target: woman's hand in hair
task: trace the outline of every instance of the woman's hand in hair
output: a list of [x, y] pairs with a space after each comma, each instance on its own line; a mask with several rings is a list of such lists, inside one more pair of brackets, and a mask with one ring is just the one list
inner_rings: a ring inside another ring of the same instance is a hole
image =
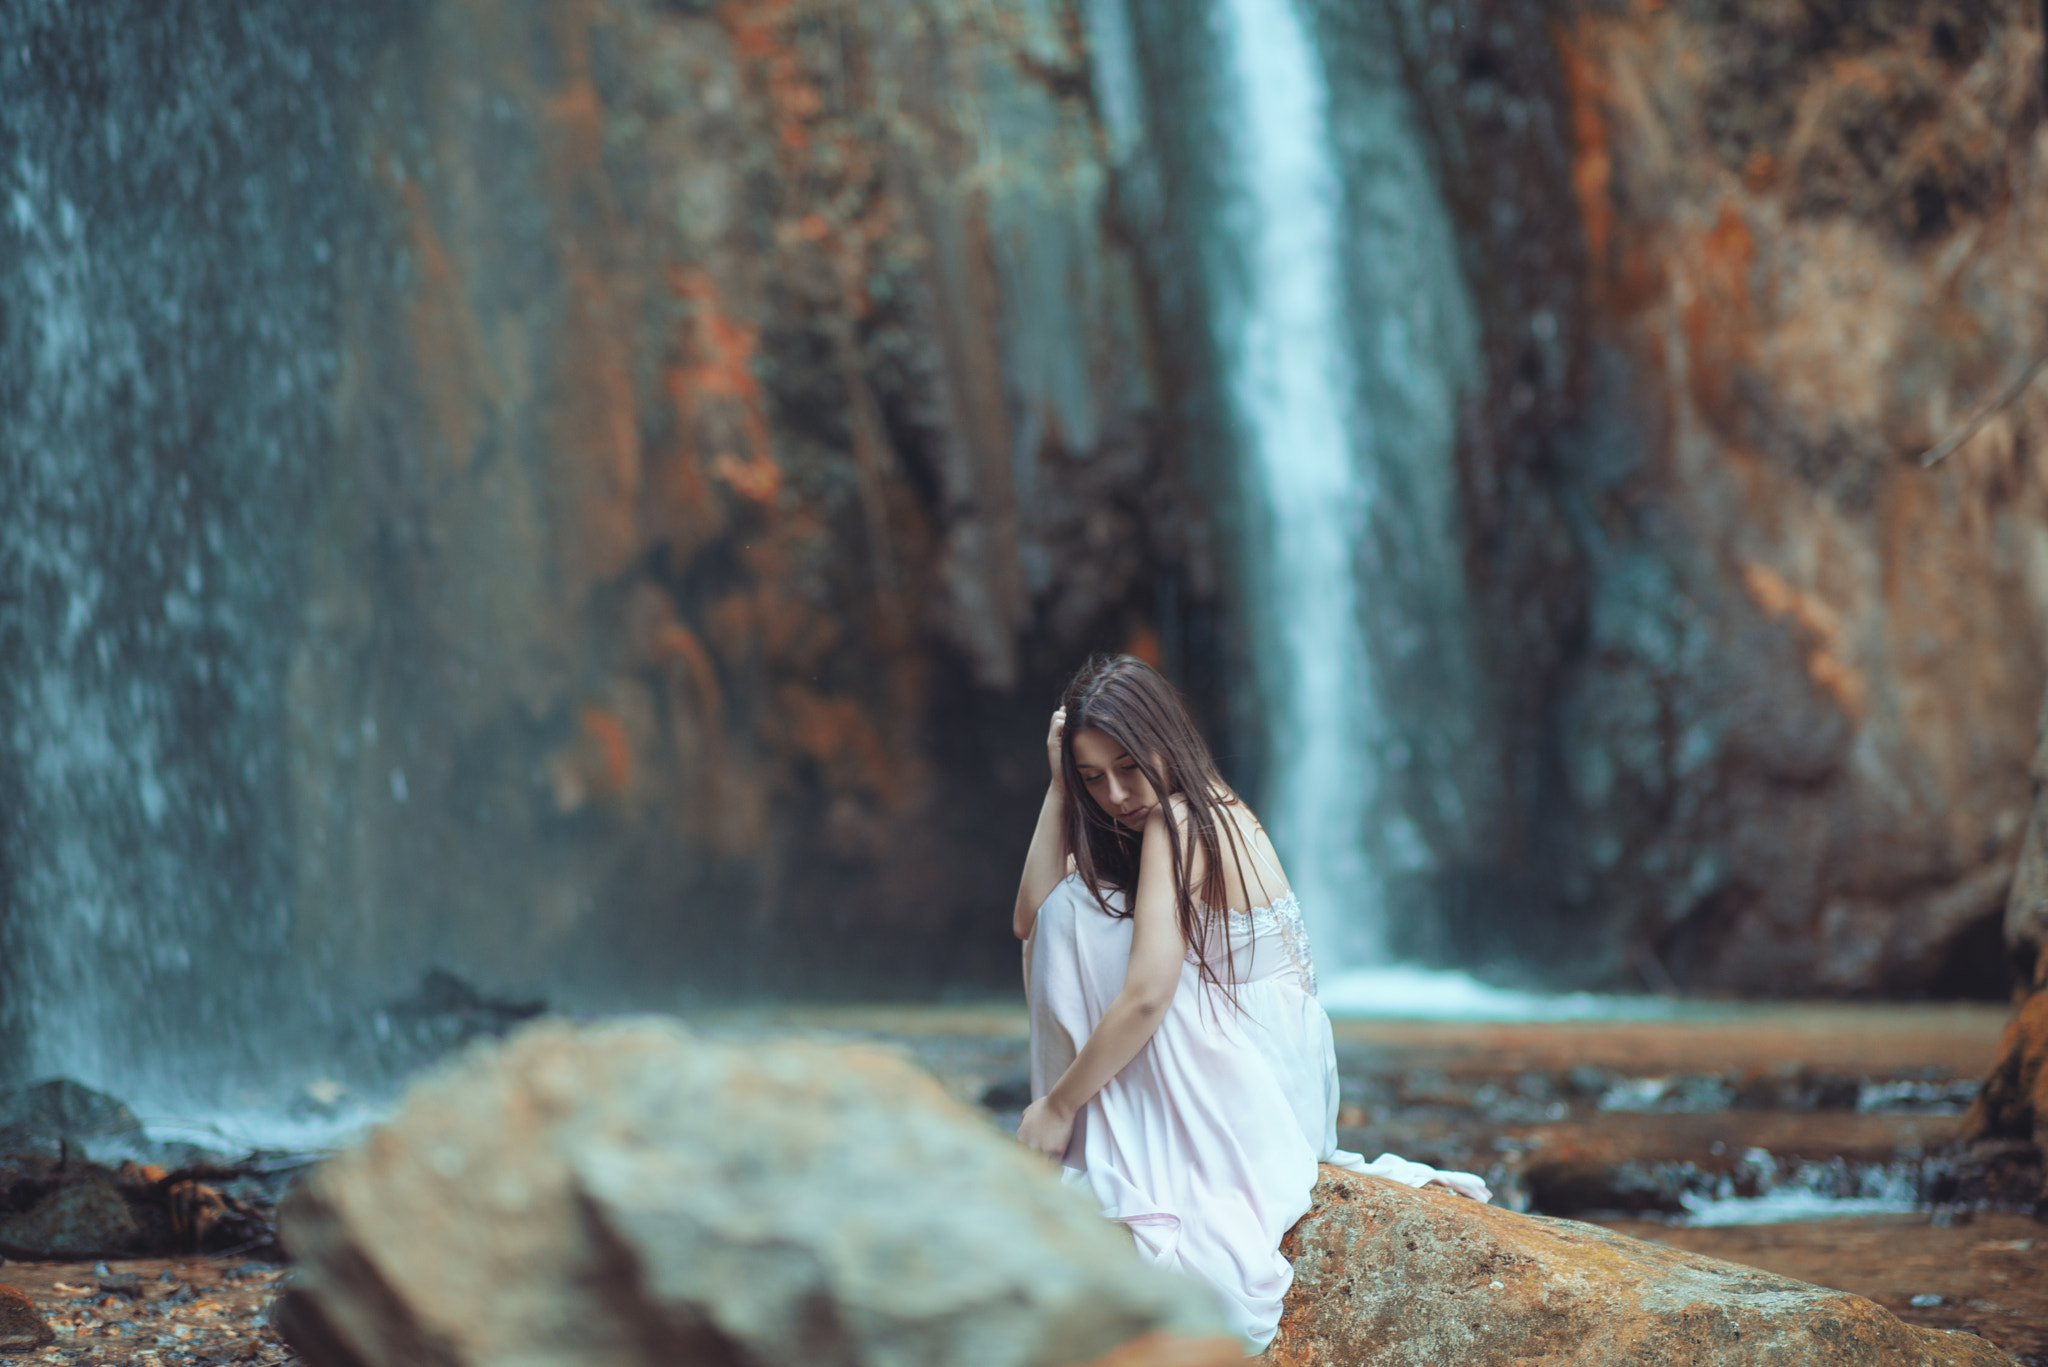
[[1068, 812], [1062, 765], [1062, 750], [1066, 716], [1064, 707], [1053, 712], [1045, 742], [1052, 776], [1027, 853], [1013, 912], [1013, 931], [1021, 941], [1029, 938], [1033, 931], [1038, 908], [1067, 875], [1071, 861], [1067, 832]]
[[1032, 1103], [1023, 1114], [1017, 1133], [1018, 1140], [1033, 1151], [1056, 1160], [1063, 1159], [1071, 1140], [1075, 1117], [1071, 1112], [1063, 1113], [1045, 1096]]
[[1063, 737], [1066, 720], [1066, 711], [1062, 706], [1052, 714], [1046, 741], [1052, 786], [1063, 791], [1064, 787], [1062, 755]]

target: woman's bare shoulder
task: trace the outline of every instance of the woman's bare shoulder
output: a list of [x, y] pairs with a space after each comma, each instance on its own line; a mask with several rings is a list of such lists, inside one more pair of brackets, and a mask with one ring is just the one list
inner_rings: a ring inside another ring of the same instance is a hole
[[[1229, 825], [1232, 839], [1242, 845], [1251, 858], [1244, 861], [1233, 861], [1234, 882], [1243, 881], [1242, 900], [1246, 905], [1267, 905], [1277, 898], [1292, 895], [1291, 882], [1280, 863], [1278, 853], [1267, 831], [1249, 805], [1233, 796], [1233, 801], [1222, 811], [1221, 820]], [[1234, 895], [1233, 906], [1241, 899]]]

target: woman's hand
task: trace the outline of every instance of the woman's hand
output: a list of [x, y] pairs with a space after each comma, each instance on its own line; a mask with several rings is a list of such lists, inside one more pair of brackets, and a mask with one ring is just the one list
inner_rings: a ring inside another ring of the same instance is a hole
[[[1101, 1016], [1073, 1060], [1046, 1094], [1025, 1112], [1018, 1129], [1018, 1140], [1039, 1153], [1061, 1157], [1072, 1140], [1074, 1117], [1140, 1054], [1155, 1034], [1177, 996], [1187, 970], [1186, 945], [1178, 922], [1171, 865], [1173, 832], [1169, 816], [1155, 809], [1147, 817], [1137, 891], [1132, 904], [1130, 950], [1122, 987]], [[1188, 879], [1199, 887], [1202, 870], [1198, 861], [1190, 856]], [[1177, 810], [1171, 802], [1164, 804], [1169, 813]]]
[[1052, 787], [1063, 790], [1062, 744], [1066, 718], [1066, 711], [1062, 706], [1052, 714], [1046, 741]]
[[1047, 1098], [1040, 1098], [1032, 1103], [1023, 1114], [1017, 1133], [1018, 1141], [1038, 1153], [1055, 1160], [1063, 1159], [1071, 1140], [1075, 1116], [1071, 1113], [1062, 1114]]
[[1013, 913], [1012, 929], [1021, 941], [1031, 937], [1039, 907], [1066, 876], [1070, 853], [1067, 842], [1068, 815], [1062, 768], [1062, 748], [1066, 719], [1063, 707], [1052, 714], [1045, 740], [1051, 778], [1026, 856]]

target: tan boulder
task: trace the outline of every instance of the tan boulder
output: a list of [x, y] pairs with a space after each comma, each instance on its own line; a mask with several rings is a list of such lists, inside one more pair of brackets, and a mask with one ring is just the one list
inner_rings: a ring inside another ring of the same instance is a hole
[[1325, 1167], [1311, 1209], [1282, 1244], [1297, 1272], [1268, 1360], [1291, 1367], [1411, 1367], [1542, 1362], [1547, 1367], [1589, 1367], [1652, 1362], [1664, 1367], [1730, 1367], [1795, 1363], [1811, 1367], [2010, 1367], [2011, 1359], [1984, 1339], [1907, 1325], [1868, 1299], [1631, 1238], [1579, 1222], [1516, 1214], [1440, 1191], [1418, 1190]]
[[[717, 1043], [668, 1022], [646, 1020], [591, 1027], [543, 1023], [416, 1083], [393, 1123], [312, 1174], [281, 1212], [282, 1236], [300, 1264], [280, 1325], [313, 1367], [415, 1363], [581, 1367], [840, 1367], [918, 1363], [986, 1367], [1059, 1367], [1106, 1358], [1119, 1367], [1199, 1367], [1215, 1355], [1221, 1322], [1203, 1290], [1133, 1258], [1128, 1240], [1040, 1162], [906, 1058], [881, 1049], [786, 1040]], [[1165, 1335], [1121, 1358], [1109, 1355], [1153, 1334]]]

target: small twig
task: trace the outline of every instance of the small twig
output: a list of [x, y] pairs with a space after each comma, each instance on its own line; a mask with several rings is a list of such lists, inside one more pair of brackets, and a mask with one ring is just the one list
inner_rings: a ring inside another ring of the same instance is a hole
[[1967, 424], [1940, 444], [1926, 452], [1917, 461], [1922, 469], [1932, 466], [1948, 456], [1974, 436], [1991, 417], [2014, 402], [2034, 379], [2048, 366], [2048, 354], [2044, 354], [2033, 362], [2024, 373], [1993, 401], [1978, 411]]
[[227, 1249], [200, 1255], [208, 1259], [224, 1261], [230, 1258], [241, 1256], [254, 1249], [268, 1245], [276, 1245], [278, 1241], [275, 1230]]

